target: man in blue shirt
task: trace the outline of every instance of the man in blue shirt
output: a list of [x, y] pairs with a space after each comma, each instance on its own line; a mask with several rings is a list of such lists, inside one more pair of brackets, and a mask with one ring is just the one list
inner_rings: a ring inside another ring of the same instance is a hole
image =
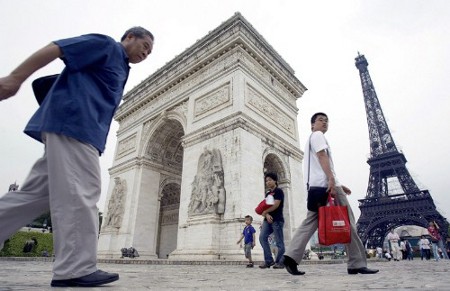
[[154, 37], [149, 31], [141, 27], [134, 27], [125, 32], [120, 43], [107, 36], [98, 34], [91, 34], [55, 41], [34, 53], [9, 75], [0, 79], [0, 101], [15, 95], [24, 81], [33, 73], [58, 58], [64, 61], [65, 67], [49, 91], [39, 108], [29, 121], [24, 132], [33, 138], [45, 144], [44, 156], [36, 162], [20, 190], [6, 193], [0, 199], [0, 241], [4, 241], [18, 229], [49, 209], [52, 216], [55, 259], [51, 286], [60, 287], [74, 286], [89, 287], [110, 283], [119, 279], [119, 274], [105, 272], [97, 269], [98, 211], [96, 205], [101, 193], [99, 155], [104, 151], [107, 136], [113, 116], [120, 103], [129, 72], [129, 63], [140, 63], [152, 52]]

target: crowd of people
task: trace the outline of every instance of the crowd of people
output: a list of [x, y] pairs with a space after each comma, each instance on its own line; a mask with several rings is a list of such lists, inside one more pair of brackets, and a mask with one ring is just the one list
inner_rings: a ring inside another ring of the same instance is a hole
[[[449, 259], [450, 255], [450, 247], [447, 243], [443, 241], [438, 231], [439, 227], [435, 221], [431, 221], [427, 229], [429, 235], [422, 235], [415, 243], [416, 239], [400, 239], [397, 233], [396, 234], [392, 228], [386, 238], [389, 242], [388, 246], [383, 249], [380, 245], [376, 249], [377, 257], [381, 259], [386, 259], [390, 261], [412, 260], [416, 257], [420, 257], [421, 260], [429, 260], [432, 258], [436, 261], [443, 259]], [[411, 241], [415, 242], [413, 246]]]

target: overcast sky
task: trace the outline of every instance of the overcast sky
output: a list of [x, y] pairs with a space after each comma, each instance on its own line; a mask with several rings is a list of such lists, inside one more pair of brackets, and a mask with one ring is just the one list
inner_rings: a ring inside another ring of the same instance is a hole
[[[296, 72], [296, 76], [309, 90], [297, 101], [301, 150], [310, 132], [309, 118], [316, 111], [326, 112], [330, 120], [328, 138], [333, 150], [337, 174], [342, 183], [351, 188], [353, 193], [349, 198], [356, 216], [360, 214], [357, 200], [365, 197], [370, 167], [366, 162], [369, 152], [368, 131], [359, 74], [353, 63], [358, 51], [366, 56], [372, 80], [396, 145], [402, 150], [408, 161], [407, 166], [419, 187], [429, 190], [439, 211], [446, 217], [450, 212], [450, 187], [448, 146], [450, 129], [450, 1], [383, 0], [373, 1], [331, 1], [233, 0], [224, 1], [206, 0], [124, 1], [50, 0], [42, 1], [0, 0], [0, 77], [8, 74], [33, 52], [54, 40], [95, 32], [109, 35], [119, 40], [125, 30], [132, 26], [141, 25], [152, 31], [156, 39], [153, 52], [145, 62], [132, 67], [126, 91], [132, 88], [234, 14], [239, 11]], [[63, 68], [62, 62], [58, 60], [35, 73], [22, 87], [16, 96], [0, 103], [0, 185], [5, 193], [10, 183], [22, 184], [32, 165], [43, 153], [43, 146], [21, 132], [38, 105], [31, 92], [31, 81], [40, 76], [57, 73]], [[118, 126], [114, 121], [110, 132], [105, 154], [101, 157], [103, 186], [99, 209], [104, 210], [109, 177], [108, 170], [112, 164]]]

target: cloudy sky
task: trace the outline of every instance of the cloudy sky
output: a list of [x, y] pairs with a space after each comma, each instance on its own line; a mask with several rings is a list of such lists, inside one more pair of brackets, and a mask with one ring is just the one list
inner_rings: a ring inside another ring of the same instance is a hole
[[[408, 158], [407, 167], [418, 185], [430, 191], [441, 214], [448, 217], [450, 210], [449, 152], [446, 145], [449, 141], [450, 123], [450, 2], [445, 0], [396, 0], [361, 1], [247, 0], [216, 1], [212, 0], [119, 1], [57, 0], [36, 1], [28, 0], [0, 0], [0, 45], [2, 52], [0, 59], [0, 76], [6, 75], [33, 52], [54, 40], [93, 32], [106, 34], [119, 39], [127, 28], [137, 25], [145, 26], [155, 34], [156, 40], [153, 52], [146, 62], [133, 67], [126, 89], [128, 91], [237, 12], [241, 13], [295, 71], [297, 78], [309, 89], [298, 101], [298, 119], [302, 150], [310, 132], [309, 119], [317, 111], [327, 112], [331, 121], [327, 135], [333, 149], [337, 173], [340, 180], [354, 191], [350, 198], [355, 214], [359, 218], [358, 200], [365, 197], [370, 169], [366, 162], [369, 151], [368, 132], [362, 93], [358, 71], [354, 65], [354, 59], [360, 51], [367, 58], [372, 79], [395, 142]], [[32, 165], [43, 153], [43, 146], [22, 133], [23, 128], [37, 107], [30, 85], [34, 78], [62, 70], [62, 62], [58, 60], [35, 73], [22, 87], [16, 96], [0, 103], [0, 184], [5, 193], [10, 183], [22, 184]], [[101, 157], [103, 184], [103, 190], [99, 208], [104, 209], [109, 176], [107, 170], [112, 164], [118, 126], [114, 121], [109, 137], [105, 154]]]

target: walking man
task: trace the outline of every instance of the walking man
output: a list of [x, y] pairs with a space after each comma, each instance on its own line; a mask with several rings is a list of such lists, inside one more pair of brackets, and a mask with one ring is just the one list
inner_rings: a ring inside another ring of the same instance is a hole
[[44, 155], [33, 166], [21, 189], [7, 193], [0, 198], [0, 242], [6, 240], [15, 232], [41, 214], [50, 209], [52, 218], [55, 259], [53, 266], [53, 279], [50, 286], [57, 287], [68, 287], [72, 286], [91, 287], [113, 282], [119, 279], [119, 274], [105, 272], [97, 269], [98, 211], [96, 204], [101, 194], [101, 182], [99, 156], [104, 150], [107, 136], [113, 116], [120, 103], [129, 72], [129, 63], [135, 64], [144, 60], [152, 52], [154, 37], [149, 31], [141, 27], [135, 27], [126, 31], [119, 43], [107, 35], [91, 34], [55, 41], [34, 53], [14, 70], [11, 74], [0, 79], [0, 101], [15, 95], [24, 81], [33, 73], [59, 57], [65, 64], [65, 67], [50, 89], [42, 103], [25, 128], [25, 133], [45, 145]]
[[[357, 233], [354, 216], [349, 204], [346, 196], [351, 193], [350, 189], [342, 185], [337, 179], [335, 174], [331, 151], [330, 147], [324, 135], [328, 129], [328, 116], [324, 113], [317, 113], [312, 116], [311, 121], [312, 133], [306, 145], [305, 150], [305, 167], [304, 172], [306, 175], [304, 180], [308, 182], [310, 188], [315, 187], [324, 187], [340, 205], [347, 206], [351, 227], [351, 243], [345, 245], [348, 256], [347, 269], [349, 274], [373, 274], [379, 271], [367, 268], [366, 251]], [[318, 227], [318, 215], [317, 210], [312, 211], [308, 209], [306, 218], [297, 229], [285, 253], [284, 260], [285, 267], [290, 274], [295, 275], [302, 275], [305, 273], [298, 270], [297, 265], [301, 262], [307, 243]], [[308, 196], [308, 200], [315, 198]]]
[[394, 261], [399, 261], [403, 258], [402, 257], [399, 245], [399, 241], [400, 239], [398, 235], [394, 230], [394, 228], [391, 228], [390, 232], [387, 236], [387, 238], [390, 244], [391, 250], [393, 255]]

